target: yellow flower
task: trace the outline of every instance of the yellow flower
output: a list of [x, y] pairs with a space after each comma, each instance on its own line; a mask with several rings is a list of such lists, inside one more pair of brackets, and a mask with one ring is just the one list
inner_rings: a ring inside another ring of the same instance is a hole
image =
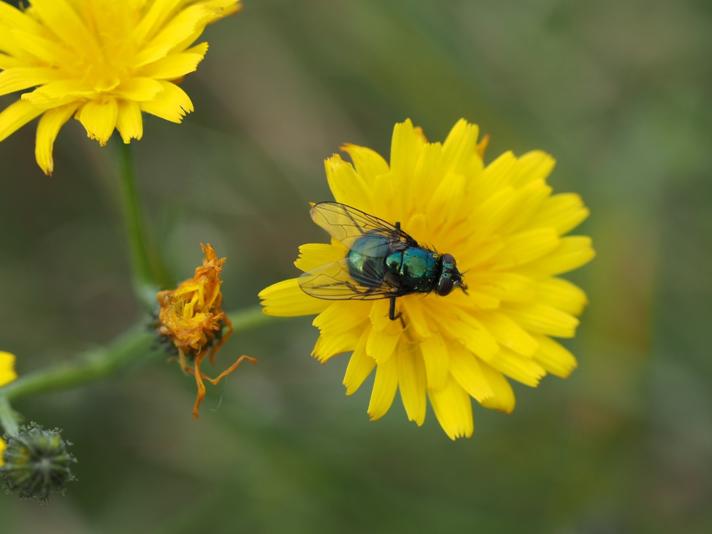
[[[400, 226], [421, 244], [455, 257], [468, 291], [456, 290], [448, 295], [412, 294], [396, 299], [401, 320], [389, 321], [389, 300], [321, 300], [304, 294], [296, 277], [265, 288], [260, 294], [266, 314], [281, 316], [318, 314], [313, 323], [321, 332], [312, 354], [323, 363], [338, 354], [352, 352], [343, 382], [349, 395], [358, 389], [375, 368], [376, 374], [367, 412], [373, 421], [388, 412], [398, 390], [409, 420], [423, 425], [428, 398], [438, 421], [450, 439], [473, 435], [472, 397], [485, 407], [511, 413], [516, 401], [507, 378], [535, 387], [547, 372], [565, 378], [576, 366], [574, 355], [551, 337], [572, 338], [587, 300], [583, 290], [558, 276], [590, 261], [594, 255], [590, 238], [583, 236], [563, 236], [589, 215], [578, 194], [553, 194], [546, 180], [555, 165], [552, 157], [538, 150], [518, 157], [508, 151], [486, 166], [482, 155], [487, 139], [478, 144], [478, 127], [461, 119], [453, 128], [444, 143], [429, 143], [410, 121], [395, 125], [389, 163], [369, 148], [351, 145], [343, 146], [352, 164], [335, 155], [325, 161], [327, 179], [335, 200]], [[304, 272], [344, 258], [348, 249], [334, 240], [329, 244], [302, 244], [296, 266]]]
[[184, 281], [174, 290], [161, 291], [156, 295], [160, 307], [158, 318], [158, 332], [162, 337], [173, 345], [178, 352], [179, 364], [185, 373], [193, 375], [196, 381], [197, 391], [193, 412], [194, 417], [198, 418], [200, 405], [205, 397], [206, 391], [204, 380], [216, 385], [224, 378], [234, 372], [243, 361], [256, 362], [254, 358], [242, 355], [227, 369], [213, 379], [202, 373], [200, 367], [203, 360], [207, 355], [213, 364], [215, 355], [233, 333], [232, 323], [222, 308], [221, 280], [220, 275], [226, 258], [219, 259], [213, 247], [208, 244], [202, 246], [204, 257], [203, 264], [196, 268], [194, 276]]
[[15, 380], [17, 377], [15, 370], [15, 356], [10, 353], [0, 351], [0, 387], [1, 387]]
[[[0, 351], [0, 387], [1, 387], [15, 380], [17, 377], [14, 366], [15, 364], [15, 356], [10, 353]], [[0, 466], [4, 465], [4, 452], [6, 445], [4, 441], [0, 438]]]
[[104, 146], [117, 128], [125, 144], [143, 136], [142, 111], [179, 124], [185, 115], [193, 110], [192, 99], [175, 83], [195, 70], [209, 48], [206, 42], [193, 46], [207, 25], [240, 9], [240, 0], [29, 0], [29, 6], [23, 11], [0, 1], [0, 95], [24, 91], [20, 98], [0, 112], [0, 141], [41, 115], [37, 129], [36, 161], [47, 175], [53, 172], [53, 145], [60, 129], [73, 116], [83, 125], [89, 137]]

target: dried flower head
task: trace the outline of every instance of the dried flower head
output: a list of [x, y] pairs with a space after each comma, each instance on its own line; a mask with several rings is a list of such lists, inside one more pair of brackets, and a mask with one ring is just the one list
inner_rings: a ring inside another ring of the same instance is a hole
[[215, 378], [211, 378], [202, 373], [200, 366], [206, 355], [213, 364], [216, 354], [233, 333], [233, 326], [222, 307], [221, 279], [220, 275], [226, 258], [218, 258], [213, 247], [209, 244], [202, 244], [204, 257], [203, 264], [196, 268], [194, 276], [180, 283], [176, 289], [161, 291], [156, 295], [160, 307], [158, 317], [158, 333], [177, 350], [179, 363], [184, 372], [194, 376], [197, 387], [197, 393], [193, 411], [194, 418], [199, 416], [199, 409], [206, 393], [204, 380], [216, 385], [224, 378], [234, 372], [243, 361], [256, 362], [254, 358], [244, 355], [237, 358], [235, 362]]
[[47, 430], [33, 423], [20, 429], [18, 435], [6, 436], [7, 444], [0, 447], [3, 461], [0, 471], [0, 479], [7, 490], [24, 498], [34, 498], [45, 502], [52, 493], [63, 492], [68, 483], [75, 480], [71, 468], [77, 459], [67, 450], [71, 444], [63, 440], [59, 429]]

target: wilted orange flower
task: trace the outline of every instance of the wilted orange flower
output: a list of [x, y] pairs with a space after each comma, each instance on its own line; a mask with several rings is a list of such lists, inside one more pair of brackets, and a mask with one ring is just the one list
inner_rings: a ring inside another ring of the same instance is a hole
[[158, 333], [172, 343], [178, 351], [179, 364], [184, 372], [195, 377], [197, 388], [196, 399], [193, 410], [193, 417], [198, 418], [200, 405], [205, 397], [206, 391], [204, 380], [216, 385], [224, 378], [234, 372], [243, 361], [256, 362], [254, 358], [245, 355], [238, 357], [234, 363], [215, 378], [211, 378], [202, 373], [200, 366], [206, 355], [213, 364], [216, 354], [233, 333], [232, 323], [222, 308], [221, 280], [220, 274], [227, 258], [218, 258], [215, 249], [209, 244], [201, 244], [204, 256], [203, 264], [196, 268], [194, 276], [180, 283], [176, 289], [161, 291], [156, 295], [160, 308], [158, 318]]

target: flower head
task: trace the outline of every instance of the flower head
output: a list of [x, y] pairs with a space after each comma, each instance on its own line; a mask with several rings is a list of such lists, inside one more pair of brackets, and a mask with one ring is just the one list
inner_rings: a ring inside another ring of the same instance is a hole
[[255, 359], [248, 356], [241, 356], [227, 369], [214, 378], [210, 378], [201, 372], [201, 362], [207, 355], [214, 364], [215, 355], [232, 334], [233, 328], [229, 318], [222, 308], [221, 280], [220, 276], [226, 258], [218, 258], [213, 246], [205, 243], [202, 247], [204, 257], [203, 264], [195, 269], [195, 276], [180, 283], [176, 289], [162, 291], [157, 294], [159, 309], [157, 325], [159, 335], [177, 351], [180, 365], [183, 371], [194, 376], [198, 390], [193, 411], [194, 418], [199, 416], [199, 409], [206, 393], [205, 380], [215, 385], [235, 370], [245, 360], [255, 363]]
[[1, 387], [15, 380], [17, 376], [15, 369], [15, 356], [8, 352], [4, 352], [0, 351], [0, 387]]
[[21, 97], [0, 113], [0, 142], [33, 119], [41, 116], [37, 129], [36, 161], [47, 175], [53, 172], [53, 146], [59, 130], [73, 116], [84, 126], [89, 137], [105, 145], [116, 128], [125, 143], [143, 136], [142, 113], [148, 113], [179, 124], [185, 115], [193, 110], [191, 99], [176, 83], [186, 75], [196, 70], [208, 49], [208, 43], [194, 44], [207, 25], [240, 9], [240, 0], [30, 0], [25, 11], [0, 1], [0, 96], [21, 91]]
[[71, 469], [76, 460], [68, 450], [70, 444], [63, 440], [59, 429], [47, 430], [33, 423], [21, 428], [17, 435], [10, 436], [2, 448], [3, 463], [0, 467], [0, 477], [7, 490], [24, 498], [35, 498], [45, 502], [53, 492], [63, 492], [68, 483], [75, 479]]
[[[443, 297], [436, 292], [410, 294], [396, 298], [399, 320], [389, 320], [389, 300], [324, 300], [305, 294], [297, 277], [274, 284], [260, 292], [266, 314], [284, 316], [318, 314], [313, 323], [321, 332], [312, 354], [322, 363], [341, 353], [351, 353], [344, 379], [347, 395], [355, 392], [375, 369], [375, 379], [367, 412], [372, 420], [384, 416], [398, 391], [408, 418], [421, 426], [425, 419], [427, 398], [443, 430], [451, 439], [473, 435], [472, 397], [484, 406], [511, 413], [516, 402], [508, 378], [535, 387], [546, 373], [566, 377], [577, 364], [572, 354], [552, 337], [572, 338], [587, 298], [581, 289], [559, 276], [588, 262], [595, 256], [588, 236], [563, 236], [587, 217], [588, 211], [577, 194], [554, 194], [546, 181], [555, 164], [552, 157], [538, 150], [517, 157], [508, 151], [487, 165], [482, 162], [486, 138], [478, 143], [478, 127], [461, 120], [454, 126], [444, 143], [430, 143], [410, 121], [395, 125], [389, 163], [369, 148], [351, 145], [343, 146], [352, 163], [335, 155], [325, 161], [327, 178], [335, 200], [401, 227], [423, 247], [454, 257], [467, 291], [453, 290]], [[301, 245], [296, 265], [301, 271], [323, 270], [331, 262], [343, 262], [349, 249], [337, 240], [327, 243]]]

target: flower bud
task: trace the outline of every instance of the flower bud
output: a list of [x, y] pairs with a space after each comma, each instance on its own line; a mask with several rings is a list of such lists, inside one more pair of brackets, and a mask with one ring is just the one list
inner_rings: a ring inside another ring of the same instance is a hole
[[32, 423], [21, 428], [16, 436], [5, 436], [5, 447], [0, 469], [0, 480], [7, 490], [23, 498], [34, 498], [41, 501], [46, 501], [52, 493], [63, 492], [68, 483], [76, 479], [70, 468], [76, 461], [75, 457], [67, 451], [71, 444], [63, 440], [58, 429], [48, 430]]

